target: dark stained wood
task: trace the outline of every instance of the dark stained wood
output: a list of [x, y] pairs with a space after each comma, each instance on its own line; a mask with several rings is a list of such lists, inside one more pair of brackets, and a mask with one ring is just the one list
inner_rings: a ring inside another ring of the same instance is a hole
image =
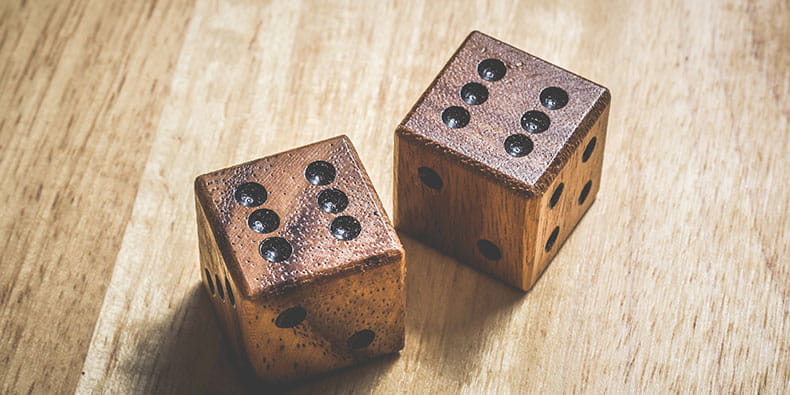
[[[414, 139], [474, 170], [479, 171], [510, 188], [529, 196], [543, 194], [568, 159], [569, 154], [578, 144], [609, 104], [609, 93], [605, 88], [481, 33], [472, 32], [398, 127], [398, 134], [404, 138]], [[527, 133], [520, 125], [521, 115], [530, 110], [542, 111], [550, 116], [551, 124], [545, 132], [528, 135], [534, 143], [534, 149], [529, 155], [519, 158], [511, 157], [503, 148], [503, 141], [513, 133]], [[539, 99], [542, 89], [553, 86], [562, 88], [568, 93], [569, 101], [565, 107], [557, 110], [549, 110], [543, 107]], [[500, 59], [508, 69], [506, 75], [498, 81], [485, 81], [477, 74], [478, 63], [489, 58]], [[461, 106], [469, 112], [470, 122], [466, 127], [455, 129], [447, 127], [441, 120], [442, 111], [451, 106]], [[460, 97], [461, 87], [470, 82], [483, 84], [489, 92], [487, 101], [478, 105], [467, 105]]]
[[[531, 287], [594, 199], [599, 184], [610, 95], [605, 88], [478, 32], [472, 32], [396, 130], [395, 218], [397, 227], [453, 256], [524, 290]], [[504, 149], [504, 141], [512, 134], [523, 134], [530, 138], [535, 147], [527, 156], [513, 157]], [[549, 117], [551, 123], [545, 131], [538, 133], [526, 132], [520, 122], [523, 113], [534, 110], [541, 111]], [[547, 109], [540, 101], [541, 90], [549, 87], [561, 87], [569, 96], [568, 104], [558, 109]], [[478, 73], [478, 63], [491, 58], [501, 60], [507, 69], [504, 77], [495, 81], [484, 80]], [[481, 104], [471, 105], [464, 102], [460, 93], [463, 86], [471, 81], [487, 87], [488, 99]], [[468, 111], [470, 120], [463, 128], [450, 128], [442, 121], [442, 112], [452, 106], [460, 106]], [[420, 182], [419, 169], [425, 166], [437, 172], [443, 181], [442, 189], [431, 188]], [[594, 155], [582, 165], [580, 157], [592, 134], [597, 137]], [[549, 199], [560, 182], [564, 189], [555, 206], [549, 207]], [[577, 199], [587, 181], [593, 182], [582, 205], [577, 204]], [[487, 240], [497, 247], [487, 257], [479, 245]], [[559, 230], [547, 252], [546, 242], [557, 225]]]
[[[256, 373], [266, 380], [278, 382], [301, 378], [403, 349], [404, 339], [404, 252], [398, 239], [350, 141], [344, 135], [285, 152], [200, 176], [195, 181], [202, 277], [228, 338], [239, 356], [248, 360]], [[283, 237], [294, 248], [290, 257], [280, 262], [268, 262], [259, 251], [259, 243], [270, 237]], [[267, 189], [267, 199], [261, 204], [252, 208], [239, 204], [234, 196], [237, 187], [248, 182], [258, 183]], [[257, 233], [248, 226], [247, 217], [257, 209], [270, 209], [280, 217], [279, 227], [266, 234]], [[361, 233], [351, 240], [339, 240], [330, 233], [330, 223], [339, 216], [353, 216], [361, 225]], [[340, 189], [348, 198], [348, 207], [338, 213], [327, 213], [320, 209], [317, 198], [320, 192], [332, 188]], [[335, 180], [325, 185], [312, 185], [305, 176], [306, 167], [317, 160], [331, 163], [336, 171]], [[276, 325], [278, 315], [291, 308], [302, 308], [307, 316], [298, 326], [283, 328]], [[370, 345], [353, 350], [349, 343], [351, 338], [358, 331], [373, 331], [374, 337]]]

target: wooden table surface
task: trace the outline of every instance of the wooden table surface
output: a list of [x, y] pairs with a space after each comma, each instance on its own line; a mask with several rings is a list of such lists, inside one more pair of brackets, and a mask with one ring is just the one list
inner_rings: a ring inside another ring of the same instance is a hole
[[0, 249], [0, 392], [255, 392], [264, 390], [241, 372], [224, 342], [199, 279], [192, 181], [198, 174], [343, 133], [351, 137], [387, 209], [391, 211], [393, 130], [468, 32], [476, 28], [609, 87], [613, 95], [600, 196], [533, 290], [525, 295], [404, 236], [408, 256], [406, 349], [400, 354], [291, 387], [294, 392], [597, 392], [722, 391], [784, 393], [790, 392], [790, 71], [790, 4], [786, 1], [625, 1], [357, 2], [353, 4], [299, 1], [14, 1], [0, 4]]

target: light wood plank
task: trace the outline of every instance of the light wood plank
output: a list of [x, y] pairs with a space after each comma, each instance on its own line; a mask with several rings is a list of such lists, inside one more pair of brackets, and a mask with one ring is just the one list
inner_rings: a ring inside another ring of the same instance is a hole
[[[603, 392], [723, 391], [785, 393], [790, 389], [790, 229], [787, 179], [790, 172], [790, 6], [784, 1], [670, 2], [476, 2], [447, 4], [410, 2], [355, 4], [300, 1], [261, 3], [243, 0], [231, 3], [198, 0], [195, 5], [75, 3], [2, 5], [0, 36], [0, 170], [6, 181], [0, 188], [4, 208], [0, 221], [4, 252], [0, 275], [2, 385], [3, 392], [91, 390], [114, 392], [256, 392], [262, 389], [234, 362], [199, 283], [192, 180], [198, 174], [342, 133], [351, 137], [387, 210], [392, 207], [392, 131], [467, 33], [475, 28], [611, 88], [612, 100], [601, 189], [597, 199], [531, 292], [524, 294], [405, 237], [407, 256], [407, 341], [403, 353], [292, 387], [293, 392]], [[109, 100], [125, 73], [127, 78], [113, 101]], [[101, 29], [103, 40], [90, 39], [97, 24]]]
[[0, 366], [0, 393], [69, 391], [76, 386], [121, 240], [135, 197], [138, 183], [153, 137], [154, 127], [164, 105], [174, 61], [179, 49], [191, 5], [178, 3], [81, 1], [21, 2], [0, 4], [0, 170], [2, 211], [0, 215], [0, 248], [3, 252], [0, 268]]

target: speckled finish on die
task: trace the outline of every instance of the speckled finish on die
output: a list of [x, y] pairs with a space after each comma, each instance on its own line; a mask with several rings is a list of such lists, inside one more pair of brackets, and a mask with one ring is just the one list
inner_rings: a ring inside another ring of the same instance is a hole
[[345, 366], [402, 349], [404, 342], [404, 251], [348, 137], [341, 136], [200, 176], [195, 181], [202, 277], [223, 326], [233, 346], [242, 358], [247, 359], [258, 376], [272, 382], [289, 381]]
[[599, 190], [611, 94], [606, 88], [509, 45], [479, 32], [472, 32], [461, 45], [396, 129], [395, 138], [395, 221], [398, 229], [441, 251], [523, 290], [531, 288], [592, 204]]

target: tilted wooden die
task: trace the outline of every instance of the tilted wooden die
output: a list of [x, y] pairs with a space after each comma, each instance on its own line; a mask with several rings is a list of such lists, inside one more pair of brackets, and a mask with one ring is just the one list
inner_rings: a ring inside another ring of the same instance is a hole
[[395, 199], [395, 223], [397, 228], [459, 259], [524, 290], [531, 287], [592, 203], [599, 187], [610, 97], [607, 89], [481, 33], [473, 32], [467, 38], [396, 130]]
[[396, 352], [404, 346], [404, 251], [350, 141], [342, 136], [197, 177], [195, 182], [201, 273], [222, 326], [238, 355], [249, 362], [255, 373], [266, 381], [282, 382], [346, 366], [384, 354]]

